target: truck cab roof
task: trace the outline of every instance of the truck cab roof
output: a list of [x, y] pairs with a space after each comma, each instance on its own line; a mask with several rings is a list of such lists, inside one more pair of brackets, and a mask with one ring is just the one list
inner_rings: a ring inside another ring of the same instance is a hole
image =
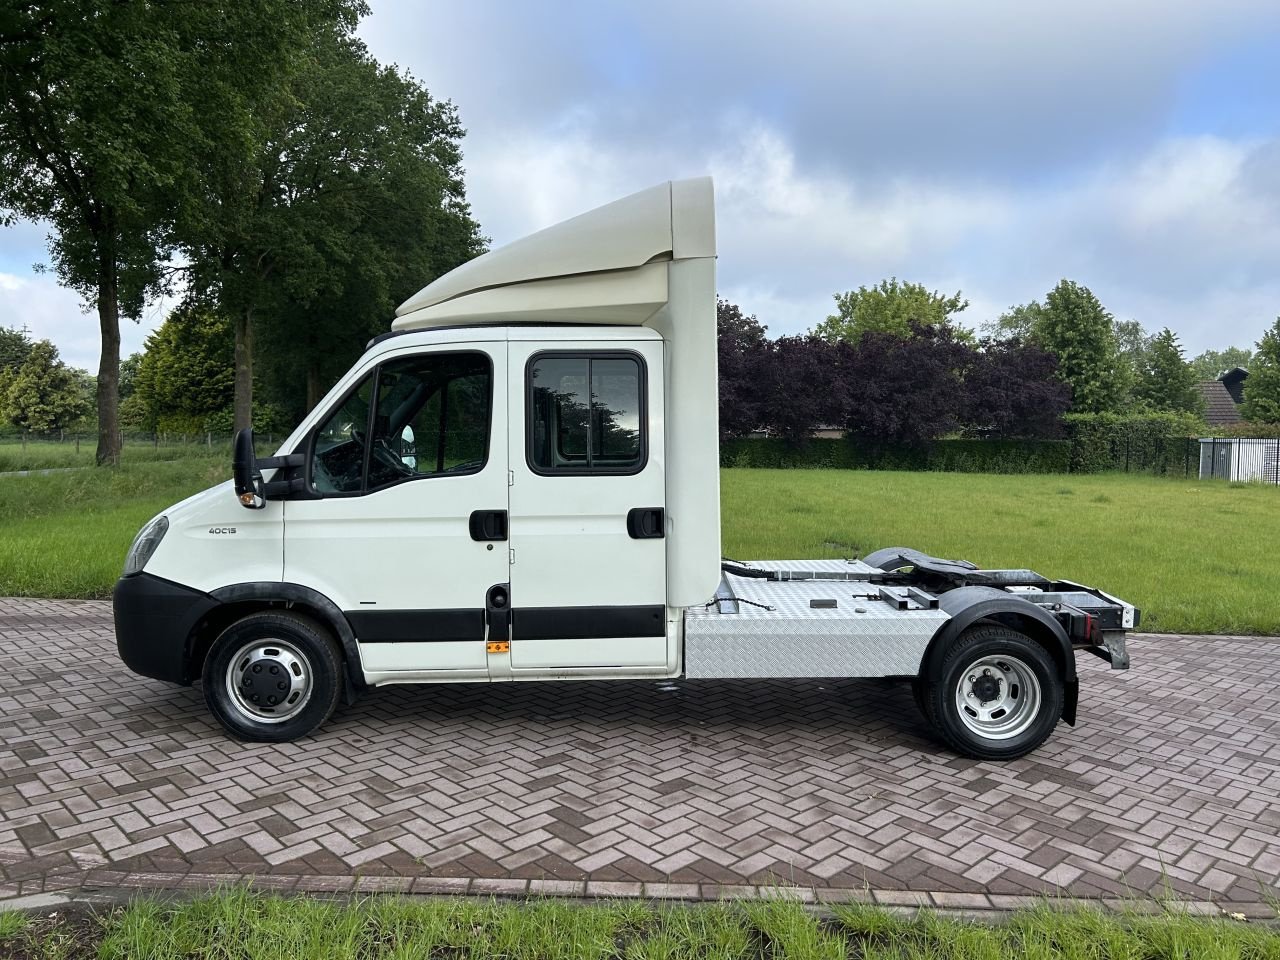
[[398, 307], [392, 331], [443, 327], [457, 324], [576, 323], [644, 325], [669, 301], [667, 264], [674, 260], [716, 257], [712, 179], [704, 177], [666, 182], [566, 220], [469, 261], [424, 287]]

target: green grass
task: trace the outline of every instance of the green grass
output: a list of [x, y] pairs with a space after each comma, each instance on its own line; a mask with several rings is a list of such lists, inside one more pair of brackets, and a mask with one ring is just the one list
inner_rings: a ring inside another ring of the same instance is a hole
[[191, 459], [174, 463], [129, 464], [116, 469], [92, 469], [40, 476], [0, 478], [0, 595], [75, 598], [106, 598], [120, 574], [128, 547], [141, 525], [158, 512], [195, 492], [227, 478], [230, 465], [224, 460]]
[[29, 921], [25, 914], [12, 911], [0, 911], [0, 945], [10, 940], [17, 938], [25, 933], [29, 925]]
[[[938, 556], [967, 559], [985, 566], [1025, 567], [1053, 577], [1096, 585], [1143, 608], [1143, 629], [1166, 632], [1280, 634], [1280, 580], [1271, 557], [1280, 538], [1280, 488], [1164, 479], [1130, 475], [1034, 476], [822, 470], [726, 470], [722, 471], [724, 553], [740, 559], [843, 557], [862, 555], [882, 546], [910, 546]], [[41, 476], [0, 478], [0, 595], [106, 598], [123, 565], [124, 553], [141, 524], [167, 506], [230, 475], [227, 457], [164, 463], [128, 463], [117, 470], [88, 470]]]
[[728, 470], [722, 472], [724, 553], [741, 559], [862, 556], [879, 547], [909, 546], [940, 557], [967, 559], [980, 565], [1032, 569], [1045, 575], [1096, 586], [1143, 608], [1143, 629], [1163, 632], [1280, 634], [1280, 576], [1273, 558], [1280, 535], [1280, 490], [1273, 486], [1190, 481], [1117, 474], [1016, 476], [862, 471]]
[[250, 960], [409, 960], [687, 960], [841, 960], [845, 958], [984, 960], [1200, 960], [1273, 960], [1280, 957], [1280, 933], [1264, 925], [1195, 917], [1172, 908], [1161, 915], [1110, 914], [1084, 909], [1058, 910], [1052, 904], [1014, 915], [998, 926], [925, 913], [907, 916], [864, 905], [841, 906], [822, 918], [791, 901], [656, 907], [639, 901], [596, 904], [552, 900], [509, 903], [475, 900], [415, 900], [384, 896], [349, 902], [258, 895], [239, 888], [186, 901], [165, 903], [144, 899], [99, 915], [65, 913], [35, 921], [0, 938], [0, 956], [51, 957], [95, 956], [105, 960], [200, 960], [235, 957]]
[[[21, 441], [9, 438], [0, 440], [0, 473], [15, 471], [57, 469], [94, 466], [96, 448], [96, 436], [81, 437], [78, 445], [71, 439], [60, 441], [31, 440], [24, 445]], [[177, 460], [190, 457], [208, 458], [211, 454], [229, 461], [231, 448], [230, 440], [224, 437], [215, 439], [211, 449], [203, 442], [166, 442], [156, 445], [150, 442], [126, 441], [122, 453], [122, 461], [127, 464]]]

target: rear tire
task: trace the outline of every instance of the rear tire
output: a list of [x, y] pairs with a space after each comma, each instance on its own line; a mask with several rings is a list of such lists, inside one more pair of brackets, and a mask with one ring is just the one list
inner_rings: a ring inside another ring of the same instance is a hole
[[1000, 624], [983, 622], [965, 631], [944, 658], [938, 681], [916, 680], [920, 703], [928, 721], [953, 750], [979, 760], [1006, 760], [1024, 756], [1039, 747], [1051, 735], [1062, 713], [1065, 693], [1061, 674], [1050, 653], [1033, 639]]
[[228, 627], [212, 645], [203, 673], [203, 688], [207, 706], [224, 729], [237, 739], [250, 742], [287, 742], [306, 736], [320, 726], [333, 713], [342, 690], [343, 664], [337, 643], [327, 631], [310, 618], [288, 612], [272, 610], [249, 615]]

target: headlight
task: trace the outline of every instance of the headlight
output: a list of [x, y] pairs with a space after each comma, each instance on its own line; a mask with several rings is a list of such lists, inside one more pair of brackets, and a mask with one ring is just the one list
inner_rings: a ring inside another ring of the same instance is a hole
[[168, 529], [167, 517], [161, 515], [151, 521], [137, 534], [127, 554], [124, 572], [124, 576], [130, 576], [141, 572], [155, 551]]

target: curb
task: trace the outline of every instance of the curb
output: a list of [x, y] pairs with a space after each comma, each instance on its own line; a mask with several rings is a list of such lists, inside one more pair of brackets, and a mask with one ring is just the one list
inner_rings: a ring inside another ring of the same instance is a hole
[[1042, 896], [855, 888], [818, 888], [782, 885], [725, 885], [710, 883], [661, 883], [430, 877], [192, 873], [180, 874], [95, 870], [84, 873], [45, 876], [41, 891], [19, 889], [17, 885], [0, 885], [0, 910], [38, 909], [76, 902], [112, 902], [154, 892], [191, 896], [239, 885], [277, 894], [459, 896], [519, 899], [550, 897], [585, 900], [639, 899], [674, 902], [786, 899], [819, 908], [846, 903], [865, 903], [909, 913], [924, 909], [976, 917], [999, 916], [1048, 904], [1063, 908], [1094, 908], [1106, 911], [1154, 914], [1176, 910], [1204, 917], [1236, 916], [1252, 920], [1275, 920], [1280, 918], [1276, 904], [1262, 901], [1219, 901], [1149, 898], [1083, 898], [1070, 896], [1068, 890]]

